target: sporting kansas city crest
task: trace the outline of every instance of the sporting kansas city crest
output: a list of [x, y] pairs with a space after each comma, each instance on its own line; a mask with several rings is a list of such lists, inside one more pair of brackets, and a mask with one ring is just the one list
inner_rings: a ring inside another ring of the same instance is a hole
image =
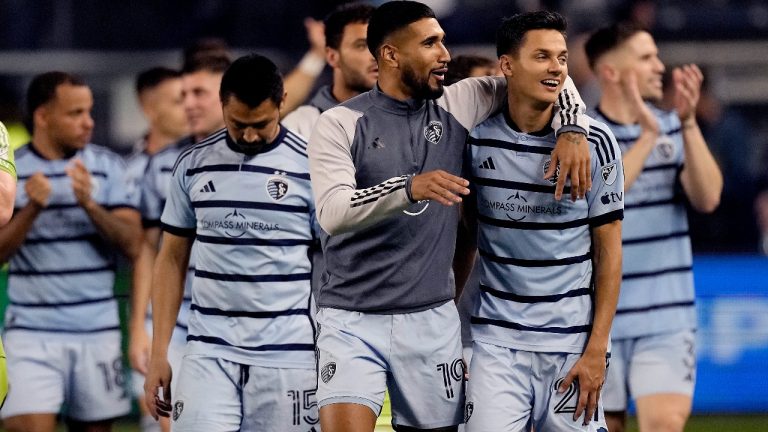
[[268, 180], [266, 185], [267, 191], [271, 198], [277, 201], [281, 200], [288, 192], [289, 188], [289, 185], [285, 179], [281, 177], [270, 177]]
[[[558, 178], [560, 174], [560, 165], [559, 162], [556, 168], [554, 176], [548, 179], [547, 179], [550, 183], [555, 184], [557, 183]], [[551, 164], [551, 159], [548, 159], [543, 165], [543, 173], [546, 174]]]
[[617, 177], [617, 173], [618, 171], [615, 163], [608, 165], [601, 168], [601, 174], [604, 181], [606, 185], [612, 185], [615, 181]]
[[335, 374], [336, 370], [336, 363], [334, 362], [327, 363], [321, 368], [320, 373], [322, 381], [327, 384], [331, 380]]
[[426, 140], [433, 144], [437, 144], [440, 140], [443, 134], [443, 126], [441, 122], [437, 121], [431, 121], [424, 129], [424, 136]]

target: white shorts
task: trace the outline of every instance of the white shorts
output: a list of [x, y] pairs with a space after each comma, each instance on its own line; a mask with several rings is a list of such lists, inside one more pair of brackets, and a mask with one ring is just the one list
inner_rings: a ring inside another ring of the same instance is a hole
[[263, 431], [299, 432], [320, 431], [316, 392], [316, 372], [312, 369], [285, 369], [245, 365], [218, 358], [186, 355], [183, 359], [177, 385], [177, 393], [172, 395], [172, 430], [188, 432]]
[[121, 335], [116, 332], [112, 335], [87, 336], [77, 341], [70, 340], [59, 341], [55, 338], [31, 335], [27, 332], [13, 331], [5, 334], [4, 339], [6, 349], [10, 392], [1, 413], [3, 418], [26, 414], [60, 413], [64, 404], [67, 408], [64, 416], [77, 421], [91, 422], [111, 419], [125, 415], [130, 411], [130, 400], [126, 384], [121, 351]]
[[466, 432], [506, 432], [529, 431], [533, 425], [535, 431], [579, 431], [608, 432], [600, 400], [594, 417], [587, 426], [583, 426], [583, 416], [574, 422], [573, 417], [579, 396], [578, 386], [576, 382], [564, 393], [557, 393], [558, 386], [581, 356], [577, 354], [541, 353], [522, 351], [476, 342], [473, 346], [473, 357], [470, 370], [465, 411]]
[[318, 313], [318, 336], [317, 345], [319, 356], [318, 400], [321, 406], [337, 403], [355, 403], [367, 406], [378, 416], [388, 388], [391, 401], [393, 424], [425, 429], [453, 426], [461, 423], [464, 397], [462, 352], [461, 348], [459, 319], [454, 303], [450, 301], [441, 306], [421, 312], [388, 315], [354, 312], [322, 307]]
[[628, 339], [612, 340], [612, 355], [603, 394], [605, 409], [608, 413], [626, 411], [629, 397], [636, 399], [648, 395], [669, 393], [686, 395], [692, 397], [694, 391], [696, 376], [696, 358], [695, 335], [692, 330]]
[[[184, 355], [186, 346], [186, 332], [176, 327], [174, 331], [168, 347], [168, 361], [171, 367], [174, 377], [179, 373], [182, 359]], [[139, 398], [144, 398], [144, 387], [145, 375], [135, 370], [131, 370], [131, 384], [134, 397]], [[149, 319], [146, 323], [147, 331], [150, 336], [152, 335], [152, 323]], [[175, 390], [176, 380], [172, 380], [171, 386], [172, 392]], [[177, 333], [184, 333], [183, 335]]]

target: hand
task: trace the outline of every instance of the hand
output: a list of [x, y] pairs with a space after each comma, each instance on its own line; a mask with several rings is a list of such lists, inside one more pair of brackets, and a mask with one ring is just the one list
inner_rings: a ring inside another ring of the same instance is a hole
[[559, 165], [560, 173], [557, 177], [555, 196], [556, 200], [561, 200], [567, 177], [571, 178], [571, 201], [582, 198], [591, 188], [591, 168], [590, 147], [584, 134], [573, 132], [563, 132], [558, 137], [556, 146], [551, 155], [551, 160], [549, 168], [544, 175], [544, 179], [549, 179], [556, 175]]
[[572, 420], [577, 421], [584, 412], [584, 420], [583, 425], [587, 426], [593, 417], [597, 407], [601, 389], [605, 379], [606, 363], [605, 352], [598, 352], [591, 354], [586, 351], [570, 370], [558, 389], [558, 393], [564, 393], [571, 385], [575, 381], [579, 387], [579, 397], [576, 409]]
[[433, 200], [447, 206], [451, 206], [462, 201], [462, 198], [458, 195], [468, 195], [470, 192], [468, 188], [469, 182], [462, 178], [448, 173], [442, 170], [436, 170], [414, 176], [411, 182], [411, 196], [415, 201], [429, 200]]
[[146, 376], [148, 372], [148, 365], [150, 357], [151, 339], [142, 322], [141, 324], [133, 326], [130, 332], [130, 338], [128, 350], [129, 361], [132, 368], [137, 371]]
[[674, 91], [674, 105], [681, 122], [685, 126], [686, 122], [695, 121], [696, 108], [700, 98], [701, 86], [704, 78], [702, 73], [696, 64], [691, 64], [673, 69]]
[[51, 190], [50, 182], [46, 176], [40, 172], [36, 172], [25, 182], [25, 191], [27, 194], [31, 203], [41, 208], [47, 207], [50, 198]]
[[642, 98], [637, 83], [637, 78], [634, 71], [626, 71], [621, 80], [621, 86], [623, 95], [626, 100], [630, 102], [630, 105], [634, 112], [642, 131], [650, 133], [658, 136], [660, 129], [658, 122], [656, 118], [648, 106]]
[[92, 202], [92, 182], [90, 174], [83, 163], [80, 159], [75, 159], [66, 169], [65, 171], [72, 181], [72, 188], [77, 201], [80, 206], [85, 207]]
[[[150, 363], [148, 373], [146, 374], [144, 386], [145, 396], [145, 402], [151, 416], [156, 420], [160, 417], [169, 417], [172, 409], [172, 400], [171, 387], [172, 373], [170, 365], [166, 358], [158, 359], [153, 358]], [[162, 392], [163, 398], [160, 400], [159, 388], [162, 388]]]
[[311, 51], [322, 58], [325, 58], [325, 50], [326, 44], [324, 23], [311, 17], [304, 18], [304, 25], [306, 30], [308, 42], [309, 42]]

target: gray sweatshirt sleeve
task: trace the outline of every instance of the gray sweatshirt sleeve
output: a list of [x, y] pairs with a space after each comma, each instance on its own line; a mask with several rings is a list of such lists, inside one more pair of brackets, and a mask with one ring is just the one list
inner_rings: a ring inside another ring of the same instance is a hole
[[355, 231], [372, 225], [408, 207], [411, 203], [407, 196], [405, 187], [409, 176], [393, 177], [377, 185], [364, 189], [356, 189], [355, 168], [350, 149], [354, 138], [356, 122], [363, 114], [340, 106], [324, 112], [320, 117], [310, 138], [308, 149], [311, 180], [314, 193], [318, 221], [325, 232], [332, 235]]
[[[502, 77], [466, 78], [445, 89], [444, 95], [437, 102], [450, 113], [469, 131], [498, 110], [506, 100], [506, 78]], [[566, 77], [565, 83], [555, 106], [555, 114], [552, 125], [557, 134], [568, 131], [578, 132], [586, 134], [589, 129], [589, 120], [586, 114], [586, 106], [581, 98], [579, 93], [570, 77]]]

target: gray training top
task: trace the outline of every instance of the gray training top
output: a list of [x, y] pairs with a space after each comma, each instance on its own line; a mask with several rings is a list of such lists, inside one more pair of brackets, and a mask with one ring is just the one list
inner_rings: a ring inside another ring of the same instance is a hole
[[[497, 110], [506, 97], [505, 79], [484, 77], [464, 80], [446, 88], [443, 96], [435, 100], [396, 100], [382, 93], [377, 87], [321, 114], [311, 137], [308, 148], [311, 176], [319, 222], [324, 231], [321, 240], [326, 262], [318, 297], [318, 306], [355, 311], [387, 314], [415, 312], [430, 309], [452, 299], [455, 292], [450, 276], [459, 214], [457, 206], [446, 207], [435, 202], [412, 202], [407, 195], [411, 175], [441, 169], [460, 176], [464, 145], [470, 130]], [[559, 98], [565, 108], [554, 116], [553, 127], [557, 130], [588, 130], [588, 121], [583, 114], [585, 107], [569, 77]]]

